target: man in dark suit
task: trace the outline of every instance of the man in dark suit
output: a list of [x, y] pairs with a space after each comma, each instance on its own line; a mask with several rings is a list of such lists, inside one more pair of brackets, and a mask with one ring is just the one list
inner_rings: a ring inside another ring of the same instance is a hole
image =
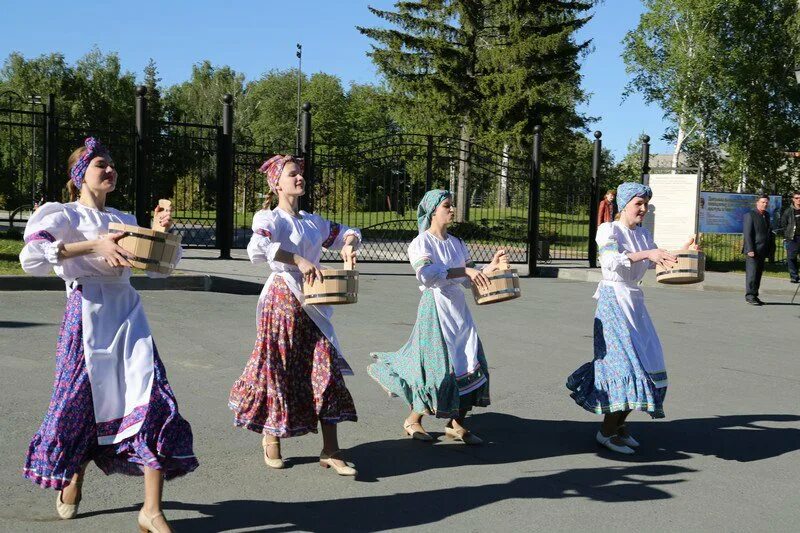
[[745, 255], [746, 269], [746, 302], [753, 305], [764, 305], [758, 297], [760, 284], [766, 258], [774, 252], [774, 237], [771, 230], [771, 226], [767, 210], [770, 198], [766, 195], [760, 195], [756, 202], [756, 208], [745, 214], [743, 225], [743, 234], [744, 242], [742, 251]]
[[792, 193], [792, 205], [784, 211], [779, 222], [784, 234], [784, 243], [787, 254], [787, 260], [791, 283], [800, 283], [800, 275], [798, 271], [798, 254], [800, 254], [800, 189]]

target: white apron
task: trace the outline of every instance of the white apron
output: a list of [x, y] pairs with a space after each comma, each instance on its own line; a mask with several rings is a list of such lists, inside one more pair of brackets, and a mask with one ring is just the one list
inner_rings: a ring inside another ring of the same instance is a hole
[[[454, 371], [457, 381], [462, 380], [480, 369], [478, 354], [479, 341], [476, 326], [468, 309], [461, 282], [456, 281], [432, 289], [443, 336], [448, 352], [449, 359]], [[458, 390], [462, 395], [477, 389], [485, 383], [487, 378], [484, 376]]]
[[73, 286], [82, 285], [82, 314], [84, 355], [92, 392], [94, 411], [100, 445], [114, 444], [138, 433], [146, 416], [150, 400], [154, 370], [154, 347], [150, 329], [138, 293], [130, 284], [128, 277], [86, 277], [76, 279]]
[[[272, 272], [265, 284], [259, 297], [259, 304], [257, 310], [257, 321], [260, 318], [264, 301], [275, 276], [281, 276], [284, 280], [291, 291], [301, 304], [303, 309], [337, 351], [339, 367], [343, 375], [353, 375], [352, 369], [346, 361], [342, 351], [331, 320], [333, 313], [333, 307], [329, 305], [317, 305], [305, 304], [301, 282], [294, 277], [291, 272], [287, 271], [281, 272]], [[300, 277], [301, 275], [299, 271], [295, 273]]]

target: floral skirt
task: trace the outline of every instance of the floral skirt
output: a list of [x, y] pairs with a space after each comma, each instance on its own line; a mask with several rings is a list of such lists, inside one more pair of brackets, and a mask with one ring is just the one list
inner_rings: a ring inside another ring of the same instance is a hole
[[189, 423], [181, 417], [174, 394], [167, 380], [165, 369], [156, 350], [154, 354], [154, 378], [149, 406], [139, 433], [118, 443], [99, 446], [90, 384], [85, 362], [82, 335], [82, 292], [79, 286], [69, 297], [57, 344], [55, 382], [49, 407], [42, 424], [30, 443], [23, 475], [40, 486], [60, 490], [69, 484], [72, 477], [86, 463], [93, 460], [105, 474], [120, 473], [131, 475], [142, 475], [144, 466], [162, 471], [167, 480], [191, 472], [199, 465], [193, 451], [193, 436]]
[[[483, 407], [490, 405], [488, 365], [480, 341], [478, 347], [478, 360], [481, 368], [469, 377], [474, 380], [486, 377], [485, 383], [474, 389], [467, 383], [460, 383], [453, 371], [439, 321], [433, 291], [427, 289], [423, 293], [418, 309], [417, 319], [410, 337], [406, 344], [397, 352], [371, 354], [376, 361], [368, 367], [368, 374], [378, 382], [389, 395], [400, 397], [416, 412], [422, 414], [434, 414], [438, 418], [457, 418], [461, 411], [470, 411], [474, 406]], [[459, 390], [470, 390], [462, 394]]]
[[640, 410], [648, 413], [654, 418], [664, 418], [663, 404], [667, 390], [666, 386], [656, 388], [655, 381], [666, 381], [666, 375], [651, 376], [644, 368], [632, 343], [626, 317], [618, 302], [613, 287], [602, 287], [594, 320], [594, 360], [584, 364], [568, 377], [566, 385], [576, 403], [588, 411], [599, 414], [623, 411]]
[[344, 421], [358, 421], [353, 400], [346, 386], [338, 363], [339, 357], [335, 348], [306, 313], [283, 279], [276, 275], [259, 309], [257, 339], [251, 356], [241, 376], [234, 384], [230, 393], [229, 406], [234, 411], [234, 425], [256, 432], [281, 437], [293, 437], [316, 431], [319, 423], [335, 424]]

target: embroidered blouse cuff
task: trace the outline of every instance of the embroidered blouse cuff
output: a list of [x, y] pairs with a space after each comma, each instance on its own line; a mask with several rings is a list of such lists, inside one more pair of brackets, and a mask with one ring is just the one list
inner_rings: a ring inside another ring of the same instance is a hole
[[48, 242], [43, 246], [44, 256], [47, 262], [51, 264], [56, 265], [60, 263], [59, 252], [62, 247], [63, 242], [59, 240], [52, 242]]
[[352, 235], [356, 237], [357, 241], [354, 245], [354, 248], [358, 248], [362, 242], [362, 238], [361, 234], [359, 230], [354, 228], [351, 228], [344, 232], [343, 239], [345, 239], [349, 236]]

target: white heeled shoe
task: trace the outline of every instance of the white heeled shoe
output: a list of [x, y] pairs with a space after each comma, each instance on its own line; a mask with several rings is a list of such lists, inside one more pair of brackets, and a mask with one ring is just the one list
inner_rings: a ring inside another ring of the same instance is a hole
[[[63, 502], [62, 497], [62, 491], [57, 491], [56, 509], [59, 517], [66, 520], [75, 518], [77, 515], [80, 502], [82, 498], [82, 493], [74, 504], [68, 504]], [[74, 483], [79, 492], [81, 492], [83, 482], [82, 480]]]
[[[618, 432], [617, 436], [621, 442], [630, 447], [635, 448], [640, 446], [640, 444], [634, 437], [629, 434], [625, 436], [621, 435]], [[626, 428], [626, 426], [621, 426], [618, 429]]]
[[612, 451], [623, 454], [629, 455], [635, 452], [632, 448], [626, 445], [621, 446], [612, 442], [613, 437], [618, 437], [618, 435], [612, 435], [607, 437], [602, 434], [599, 430], [596, 435], [596, 440], [599, 445], [603, 446]]

